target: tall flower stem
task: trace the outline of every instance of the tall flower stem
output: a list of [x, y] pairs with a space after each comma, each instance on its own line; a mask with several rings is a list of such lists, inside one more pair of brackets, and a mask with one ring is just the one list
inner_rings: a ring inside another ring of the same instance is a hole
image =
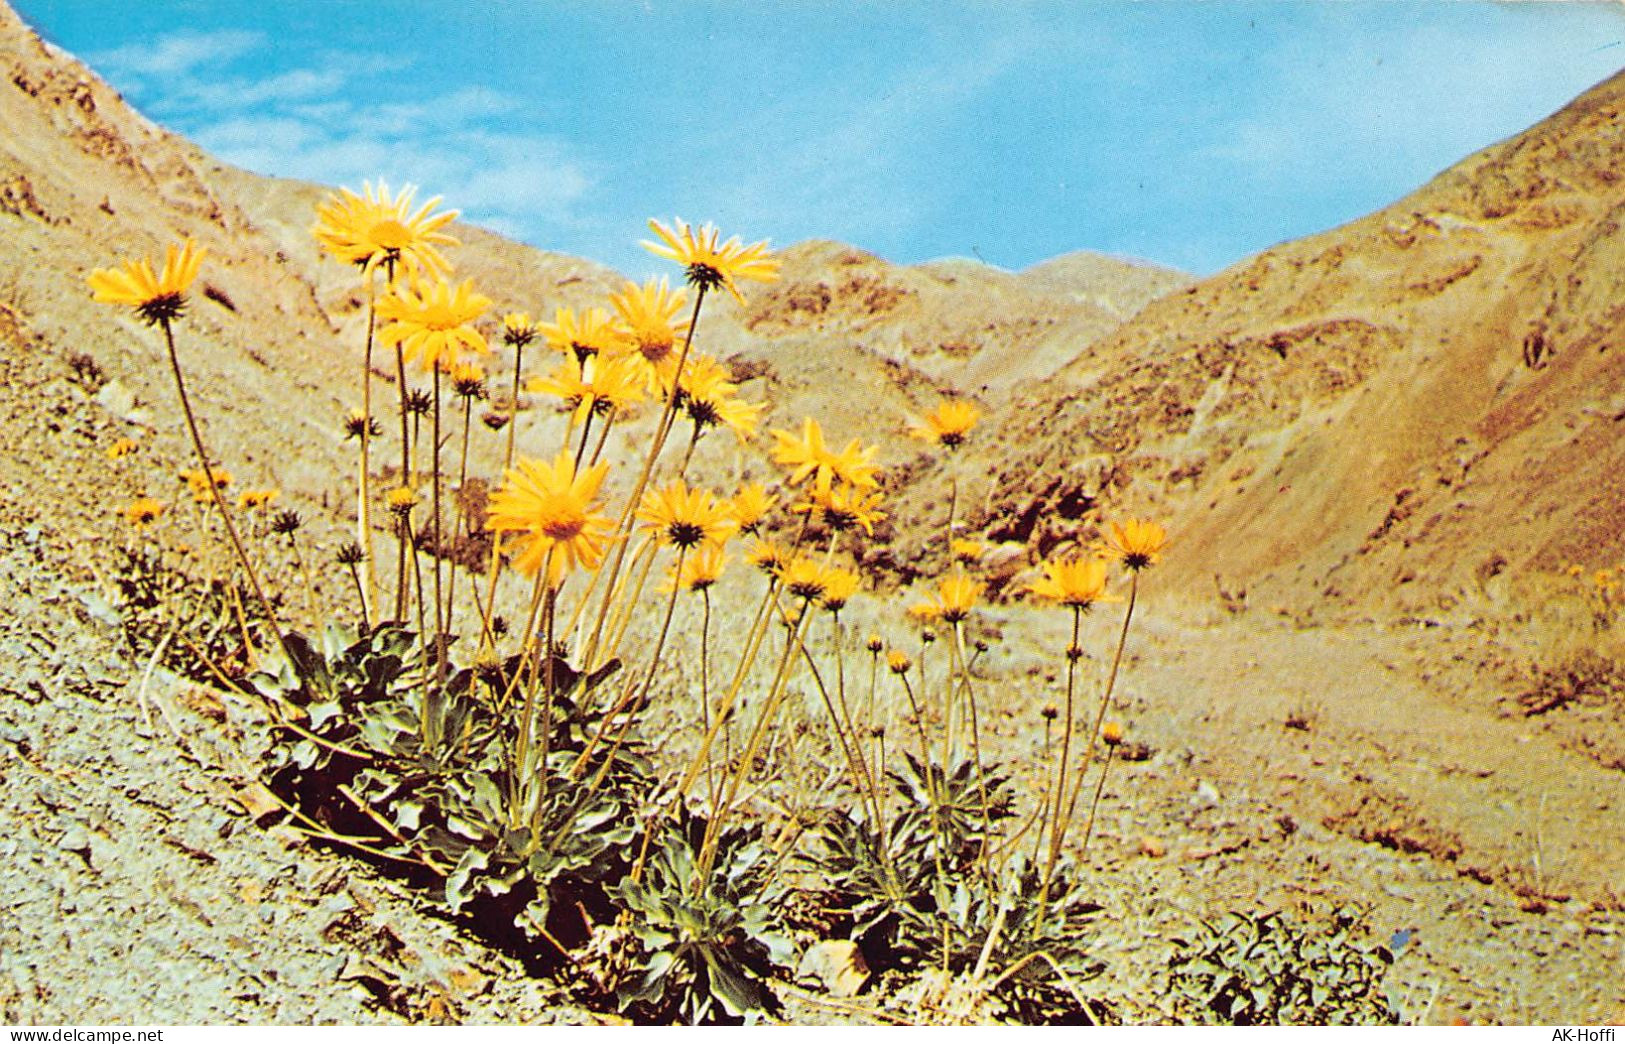
[[1044, 880], [1047, 885], [1056, 865], [1063, 840], [1062, 822], [1063, 802], [1066, 795], [1071, 746], [1075, 725], [1074, 701], [1077, 664], [1079, 660], [1082, 608], [1073, 605], [1072, 637], [1066, 651], [1067, 675], [1060, 753], [1051, 789], [1053, 804], [1049, 829], [1049, 847]]
[[708, 287], [702, 283], [698, 288], [686, 335], [673, 370], [671, 386], [660, 423], [647, 453], [641, 470], [616, 529], [616, 547], [608, 571], [608, 583], [583, 658], [583, 670], [591, 670], [596, 666], [603, 626], [609, 611], [611, 598], [624, 558], [627, 541], [623, 539], [629, 530], [635, 513], [645, 491], [674, 419], [680, 395], [683, 371], [691, 349], [698, 318]]
[[[920, 746], [920, 770], [924, 773], [927, 785], [927, 794], [930, 805], [931, 824], [934, 837], [933, 850], [937, 875], [938, 889], [945, 884], [942, 856], [944, 844], [944, 835], [940, 820], [941, 798], [939, 792], [936, 773], [932, 771], [930, 756], [930, 741], [926, 732], [923, 710], [905, 673], [898, 673], [897, 677], [902, 682], [915, 724]], [[948, 771], [944, 765], [941, 779], [946, 784]]]
[[[861, 748], [861, 741], [852, 723], [843, 700], [833, 700], [820, 672], [815, 659], [804, 641], [797, 639], [800, 651], [822, 700], [852, 777], [855, 789], [862, 799], [875, 799], [875, 790]], [[878, 800], [871, 800], [877, 819], [878, 815]]]
[[[453, 522], [453, 545], [459, 541], [466, 521], [465, 513], [468, 452], [471, 422], [471, 411], [474, 396], [464, 396], [457, 490], [459, 495]], [[454, 558], [449, 573], [445, 609], [447, 623], [451, 624], [454, 614], [458, 572]]]
[[589, 467], [597, 464], [604, 448], [619, 411], [615, 411], [610, 414], [600, 432], [589, 462]]
[[[409, 554], [416, 595], [416, 614], [417, 632], [421, 641], [426, 629], [426, 620], [421, 563], [416, 546], [416, 536], [412, 529], [410, 512], [401, 514], [402, 548]], [[430, 671], [426, 663], [422, 673], [422, 709], [420, 713], [420, 736], [426, 747], [430, 742], [428, 718]]]
[[524, 344], [516, 344], [515, 367], [505, 452], [503, 465], [505, 469], [512, 466], [514, 452], [518, 409], [521, 386], [522, 367]]
[[610, 621], [609, 633], [610, 637], [604, 648], [606, 659], [618, 654], [634, 613], [641, 601], [643, 592], [658, 552], [658, 545], [652, 540], [641, 550], [641, 555], [634, 555], [631, 569], [637, 573], [632, 581], [629, 595], [624, 581], [632, 578], [630, 574], [623, 578], [622, 590], [616, 594], [617, 609]]
[[991, 815], [979, 737], [979, 720], [976, 702], [976, 696], [964, 653], [962, 621], [956, 620], [953, 624], [953, 642], [951, 654], [959, 673], [969, 712], [972, 751], [977, 773], [978, 791], [984, 825], [984, 835], [981, 848], [984, 869], [991, 872], [989, 864], [992, 839]]
[[[702, 615], [701, 650], [701, 684], [700, 701], [702, 736], [710, 732], [709, 694], [709, 636], [712, 614], [708, 587], [701, 589], [703, 610]], [[708, 779], [708, 790], [714, 788], [711, 759], [708, 751], [706, 757], [706, 771]]]
[[[527, 761], [534, 708], [535, 685], [527, 685], [523, 707], [517, 722], [513, 759], [508, 775], [510, 794], [510, 825], [516, 828], [521, 824], [518, 815], [527, 796], [524, 788], [529, 776]], [[524, 630], [518, 667], [509, 681], [502, 703], [506, 703], [530, 659], [534, 648], [536, 625], [544, 595], [547, 590], [546, 580], [553, 551], [550, 549], [534, 583]]]
[[[568, 635], [576, 635], [583, 616], [590, 607], [593, 597], [596, 593], [599, 582], [604, 578], [602, 567], [591, 571], [588, 583], [575, 604], [564, 632]], [[646, 534], [633, 553], [634, 568], [646, 552], [653, 553], [653, 538]], [[624, 604], [623, 592], [616, 592], [615, 597], [617, 604]]]
[[355, 563], [349, 562], [348, 567], [357, 591], [361, 609], [363, 630], [369, 632], [371, 628], [370, 617], [367, 609], [366, 592], [360, 573]]
[[586, 448], [596, 413], [596, 404], [588, 409], [586, 419], [583, 424], [583, 429], [574, 457], [573, 465], [579, 471]]
[[368, 313], [363, 368], [363, 421], [360, 434], [360, 455], [358, 485], [357, 544], [362, 550], [365, 584], [361, 586], [361, 607], [363, 620], [370, 619], [377, 586], [375, 558], [371, 527], [370, 464], [370, 447], [372, 416], [372, 363], [376, 324], [376, 288], [374, 276], [367, 274]]
[[676, 478], [681, 479], [685, 477], [687, 469], [703, 432], [701, 425], [695, 421], [691, 436], [676, 472]]
[[[1051, 853], [1039, 899], [1037, 916], [1041, 925], [1047, 911], [1047, 901], [1056, 863], [1090, 767], [1103, 722], [1110, 705], [1137, 599], [1138, 571], [1131, 573], [1130, 595], [1107, 683], [1100, 701], [1088, 744], [1070, 798], [1066, 796], [1064, 779], [1057, 795], [1056, 825], [1051, 841]], [[1078, 647], [1075, 637], [1072, 648]]]
[[[482, 651], [492, 648], [495, 642], [491, 621], [495, 613], [496, 592], [502, 561], [499, 542], [493, 539], [489, 558], [486, 593], [481, 614], [481, 638], [480, 647]], [[503, 465], [504, 472], [512, 467], [515, 445], [516, 431], [520, 397], [524, 343], [519, 341], [515, 346], [516, 356]], [[476, 606], [482, 605], [476, 589]]]
[[[687, 548], [679, 546], [677, 559], [673, 571], [673, 584], [668, 598], [663, 620], [647, 671], [640, 687], [629, 681], [615, 709], [615, 713], [625, 712], [625, 717], [612, 743], [603, 765], [591, 783], [590, 789], [595, 790], [613, 765], [614, 758], [620, 749], [634, 722], [636, 714], [647, 704], [649, 692], [659, 665], [674, 614], [677, 597], [682, 585], [676, 581], [680, 577]], [[600, 738], [608, 728], [613, 714], [606, 716], [597, 734]]]
[[264, 592], [257, 574], [240, 538], [225, 500], [216, 482], [188, 395], [174, 340], [172, 327], [167, 318], [159, 321], [164, 333], [169, 362], [194, 448], [213, 500], [218, 510], [228, 537], [253, 593], [290, 663], [296, 662], [288, 648], [275, 612]]
[[699, 855], [693, 886], [696, 894], [707, 885], [715, 860], [718, 841], [744, 779], [750, 774], [753, 763], [781, 702], [796, 649], [800, 646], [801, 631], [812, 614], [809, 610], [810, 599], [803, 599], [801, 609], [787, 641], [773, 682], [769, 689], [739, 764], [728, 783], [723, 797], [713, 808]]
[[1086, 852], [1092, 835], [1101, 798], [1112, 761], [1114, 747], [1108, 746], [1084, 828], [1083, 837], [1081, 843], [1081, 851]]
[[404, 623], [405, 617], [405, 600], [410, 588], [407, 564], [408, 542], [404, 535], [406, 528], [397, 524], [396, 531], [397, 559], [397, 587], [395, 601], [395, 612], [392, 619]]
[[531, 826], [532, 838], [538, 838], [540, 833], [540, 817], [547, 787], [547, 766], [552, 736], [553, 707], [557, 697], [555, 676], [554, 633], [557, 593], [558, 589], [548, 586], [543, 611], [545, 623], [545, 641], [542, 652], [543, 662], [542, 679], [545, 698], [543, 702], [536, 778], [541, 790], [532, 812]]
[[1094, 756], [1103, 723], [1112, 699], [1137, 599], [1138, 571], [1131, 573], [1130, 594], [1118, 642], [1115, 651], [1106, 686], [1101, 698], [1077, 781], [1068, 804], [1062, 827], [1063, 834], [1068, 828]]
[[636, 697], [629, 706], [634, 712], [646, 704], [649, 691], [655, 678], [674, 614], [677, 597], [682, 585], [677, 581], [681, 576], [682, 568], [687, 551], [687, 547], [679, 547], [676, 561], [673, 571], [673, 581], [662, 623], [645, 677]]
[[[878, 671], [881, 652], [879, 648], [874, 648], [870, 655], [871, 665], [866, 706], [866, 718], [872, 725], [875, 721], [876, 693], [878, 681]], [[889, 719], [885, 724], [890, 725]]]
[[734, 704], [758, 652], [772, 618], [771, 611], [777, 587], [777, 578], [770, 578], [751, 631], [747, 637], [744, 650], [737, 665], [727, 693], [719, 707], [716, 717], [703, 739], [700, 746], [678, 787], [679, 797], [685, 797], [708, 759], [717, 734], [731, 718]]
[[445, 652], [446, 619], [444, 614], [443, 565], [443, 529], [442, 524], [440, 452], [441, 444], [441, 368], [437, 364], [433, 367], [432, 390], [433, 397], [431, 474], [432, 478], [432, 551], [434, 575], [434, 603], [435, 633], [433, 641], [436, 682], [444, 682], [446, 675]]
[[837, 667], [837, 701], [848, 732], [857, 765], [861, 770], [860, 785], [866, 785], [872, 805], [881, 843], [883, 860], [889, 863], [889, 855], [886, 848], [884, 832], [880, 826], [882, 819], [882, 806], [881, 797], [875, 774], [879, 767], [878, 761], [872, 769], [864, 752], [863, 740], [852, 719], [845, 691], [844, 673], [845, 640], [839, 612], [832, 612], [832, 619]]
[[[402, 486], [408, 488], [412, 485], [411, 462], [411, 443], [409, 425], [408, 398], [409, 394], [404, 363], [404, 350], [401, 343], [397, 342], [395, 349], [396, 372], [399, 397], [400, 438], [401, 444], [400, 479]], [[401, 548], [399, 558], [402, 568], [398, 576], [395, 601], [395, 619], [404, 619], [408, 587], [408, 577], [404, 568], [406, 552], [407, 529], [403, 526], [398, 532]]]
[[287, 542], [304, 585], [308, 602], [312, 609], [316, 609], [316, 588], [305, 560], [294, 534], [290, 532], [287, 536]]

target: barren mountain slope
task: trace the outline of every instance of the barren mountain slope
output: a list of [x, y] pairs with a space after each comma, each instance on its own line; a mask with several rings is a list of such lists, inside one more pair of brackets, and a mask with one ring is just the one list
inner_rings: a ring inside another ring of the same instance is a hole
[[[0, 6], [0, 117], [9, 131], [0, 143], [0, 270], [5, 271], [7, 314], [42, 342], [89, 354], [116, 386], [110, 400], [141, 428], [154, 416], [127, 404], [168, 403], [168, 380], [156, 338], [143, 334], [128, 316], [90, 302], [82, 274], [120, 258], [158, 254], [167, 242], [192, 234], [212, 255], [179, 342], [213, 451], [244, 480], [275, 482], [305, 508], [335, 501], [332, 476], [348, 474], [348, 454], [338, 435], [344, 409], [359, 404], [358, 373], [366, 307], [352, 274], [321, 256], [308, 232], [324, 187], [257, 176], [222, 164], [144, 119], [77, 61], [42, 44], [10, 10]], [[784, 279], [774, 287], [752, 289], [745, 307], [714, 299], [701, 324], [698, 349], [731, 359], [751, 399], [769, 401], [768, 424], [793, 424], [807, 411], [823, 418], [835, 438], [900, 434], [910, 415], [931, 404], [937, 387], [994, 394], [1016, 380], [1045, 376], [1157, 291], [1182, 279], [1166, 270], [1103, 259], [1094, 267], [1078, 262], [1030, 280], [966, 261], [902, 268], [838, 244], [808, 243], [784, 251]], [[458, 226], [457, 270], [498, 303], [492, 316], [518, 308], [549, 319], [555, 307], [601, 304], [620, 278], [600, 265], [523, 246], [468, 226]], [[182, 431], [164, 427], [155, 447], [161, 457], [184, 462]], [[393, 369], [381, 352], [375, 361], [383, 404], [393, 402]], [[553, 412], [542, 402], [519, 420], [521, 441]], [[493, 388], [504, 388], [513, 362], [505, 355], [493, 360]], [[10, 462], [7, 486], [22, 497], [30, 475]], [[532, 374], [552, 361], [534, 350], [526, 368]], [[494, 465], [476, 451], [476, 472]], [[277, 445], [274, 460], [254, 447]], [[649, 272], [667, 267], [651, 257]]]
[[1380, 607], [1422, 612], [1446, 609], [1502, 572], [1555, 571], [1568, 563], [1614, 564], [1625, 523], [1625, 355], [1621, 349], [1621, 288], [1625, 74], [1606, 81], [1527, 133], [1475, 155], [1390, 207], [1340, 228], [1278, 247], [1152, 304], [1116, 332], [1081, 351], [1055, 379], [1027, 386], [1009, 404], [997, 435], [985, 441], [997, 505], [977, 519], [995, 535], [1046, 545], [1099, 502], [1116, 515], [1131, 507], [1171, 521], [1180, 547], [1168, 570], [1191, 588], [1212, 591], [1212, 578], [1303, 609], [1323, 596], [1358, 612]]

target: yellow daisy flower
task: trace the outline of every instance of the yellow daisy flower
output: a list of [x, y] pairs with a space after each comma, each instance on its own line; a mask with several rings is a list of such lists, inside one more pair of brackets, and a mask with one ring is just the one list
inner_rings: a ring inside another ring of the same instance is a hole
[[725, 377], [726, 371], [719, 367], [700, 365], [686, 374], [681, 384], [680, 400], [686, 414], [694, 425], [702, 431], [714, 426], [724, 426], [734, 433], [740, 443], [747, 442], [754, 434], [765, 404], [744, 402], [736, 397], [737, 386]]
[[505, 344], [511, 347], [522, 347], [530, 343], [538, 334], [538, 328], [527, 312], [506, 313], [503, 317], [503, 339]]
[[820, 511], [824, 522], [832, 531], [843, 532], [861, 525], [866, 535], [873, 537], [874, 524], [885, 519], [888, 514], [878, 508], [882, 495], [876, 491], [864, 491], [849, 484], [838, 489], [812, 487], [809, 491], [808, 500], [797, 505], [792, 509], [799, 513], [810, 514], [814, 511]]
[[810, 601], [821, 599], [826, 591], [829, 579], [828, 570], [811, 558], [797, 556], [783, 567], [782, 581], [791, 594]]
[[964, 565], [972, 565], [978, 562], [986, 552], [986, 546], [978, 541], [967, 539], [955, 538], [950, 541], [951, 554], [955, 561]]
[[120, 460], [135, 453], [140, 449], [139, 445], [135, 440], [128, 438], [120, 438], [111, 445], [106, 452], [108, 460]]
[[148, 260], [125, 261], [116, 269], [96, 269], [86, 278], [96, 302], [132, 306], [145, 324], [152, 325], [171, 322], [182, 314], [185, 306], [185, 293], [197, 276], [207, 251], [189, 237], [182, 246], [171, 245], [167, 249], [165, 263], [156, 276]]
[[671, 291], [664, 277], [657, 281], [651, 279], [641, 286], [629, 280], [621, 291], [610, 296], [611, 303], [633, 348], [651, 367], [657, 369], [675, 357], [673, 350], [682, 333], [676, 323], [686, 303], [686, 297], [682, 291]]
[[525, 384], [528, 391], [557, 396], [571, 409], [570, 429], [585, 421], [590, 413], [596, 412], [600, 415], [622, 409], [631, 403], [642, 399], [643, 395], [634, 362], [627, 358], [600, 358], [592, 362], [584, 375], [583, 362], [576, 356], [572, 355], [565, 358], [558, 369], [550, 376], [533, 378]]
[[393, 268], [395, 276], [422, 277], [445, 277], [452, 269], [438, 248], [458, 245], [458, 240], [441, 230], [458, 216], [458, 211], [432, 212], [442, 199], [435, 197], [414, 212], [412, 207], [416, 189], [406, 185], [398, 196], [391, 196], [387, 184], [380, 182], [376, 190], [367, 182], [362, 196], [345, 187], [317, 206], [318, 222], [311, 232], [327, 253], [344, 263], [361, 266], [364, 278], [380, 267]]
[[724, 503], [719, 503], [712, 492], [698, 488], [690, 489], [680, 478], [661, 489], [647, 491], [636, 515], [662, 542], [675, 547], [690, 549], [700, 544], [721, 545], [733, 534], [733, 524]]
[[463, 348], [479, 354], [489, 351], [485, 339], [472, 325], [492, 303], [490, 299], [473, 291], [472, 280], [466, 280], [453, 291], [447, 283], [438, 280], [426, 288], [416, 282], [409, 288], [398, 284], [377, 302], [377, 315], [384, 324], [379, 332], [379, 341], [387, 346], [402, 345], [405, 360], [420, 359], [423, 372], [430, 372], [443, 361], [454, 362]]
[[547, 566], [546, 583], [556, 589], [575, 568], [595, 569], [601, 563], [605, 545], [615, 526], [609, 517], [595, 512], [599, 490], [609, 468], [605, 462], [577, 472], [571, 453], [562, 451], [551, 464], [524, 457], [506, 471], [504, 483], [490, 499], [486, 528], [497, 533], [516, 532], [520, 553], [514, 564], [521, 573], [532, 577]]
[[578, 362], [585, 363], [590, 357], [616, 354], [625, 348], [624, 338], [605, 309], [596, 307], [585, 310], [579, 317], [573, 308], [557, 308], [553, 322], [538, 325], [538, 330], [545, 338], [548, 345], [562, 352], [573, 353]]
[[727, 562], [727, 557], [720, 545], [704, 545], [695, 553], [684, 557], [680, 573], [675, 570], [675, 564], [667, 568], [669, 581], [660, 588], [665, 592], [670, 592], [674, 582], [680, 590], [699, 592], [706, 590], [716, 583]]
[[912, 668], [913, 662], [907, 654], [899, 650], [891, 650], [887, 655], [887, 667], [893, 674], [902, 675]]
[[485, 393], [486, 372], [479, 363], [471, 361], [460, 361], [453, 364], [449, 370], [448, 374], [453, 392], [457, 396], [468, 399], [481, 398]]
[[822, 607], [833, 612], [839, 612], [859, 589], [861, 580], [857, 573], [841, 568], [830, 568], [823, 571], [824, 587], [820, 602]]
[[769, 256], [767, 241], [744, 246], [737, 236], [720, 243], [720, 231], [708, 224], [696, 230], [678, 217], [670, 229], [651, 219], [648, 226], [661, 242], [642, 241], [642, 245], [653, 253], [684, 266], [689, 284], [706, 289], [726, 288], [738, 302], [744, 303], [735, 281], [743, 279], [767, 283], [777, 281], [780, 261]]
[[344, 436], [346, 440], [365, 436], [376, 437], [381, 434], [381, 427], [376, 419], [369, 417], [361, 408], [350, 408], [343, 421]]
[[149, 497], [140, 497], [124, 508], [122, 512], [127, 522], [136, 527], [144, 527], [154, 522], [163, 515], [167, 507], [161, 502]]
[[957, 572], [939, 581], [937, 593], [931, 601], [921, 604], [934, 610], [937, 617], [948, 623], [957, 623], [967, 618], [979, 599], [986, 585], [982, 582], [973, 580], [964, 574]]
[[231, 472], [212, 467], [208, 473], [200, 469], [183, 471], [179, 476], [189, 487], [195, 502], [203, 504], [213, 503], [213, 498], [210, 489], [209, 475], [212, 474], [214, 487], [222, 491], [230, 487], [234, 480]]
[[772, 430], [776, 443], [773, 453], [776, 462], [790, 469], [789, 484], [798, 485], [811, 475], [820, 486], [827, 489], [837, 479], [851, 485], [866, 488], [876, 488], [878, 467], [871, 463], [878, 447], [862, 448], [858, 439], [852, 439], [840, 453], [832, 452], [825, 443], [821, 427], [815, 419], [805, 417], [801, 438], [779, 429]]
[[240, 508], [246, 510], [257, 509], [268, 505], [280, 495], [280, 490], [274, 489], [263, 489], [245, 490], [239, 495], [238, 502]]
[[909, 430], [914, 437], [952, 449], [962, 444], [966, 436], [982, 416], [981, 410], [973, 404], [963, 400], [943, 400], [943, 402], [919, 424]]
[[757, 532], [762, 520], [777, 502], [777, 497], [768, 493], [764, 485], [760, 483], [752, 483], [740, 489], [727, 503], [728, 512], [741, 534], [753, 534]]
[[1132, 520], [1125, 524], [1111, 523], [1112, 536], [1102, 543], [1100, 550], [1108, 557], [1120, 559], [1128, 570], [1136, 572], [1160, 562], [1161, 552], [1166, 542], [1166, 534], [1162, 525], [1153, 522]]
[[906, 610], [906, 617], [923, 626], [936, 622], [941, 617], [941, 606], [933, 601], [921, 601], [910, 605]]
[[775, 541], [757, 538], [746, 552], [746, 561], [756, 568], [772, 577], [780, 577], [790, 557], [789, 552], [780, 544]]
[[1043, 562], [1042, 566], [1045, 576], [1027, 587], [1033, 594], [1073, 609], [1087, 609], [1095, 603], [1121, 600], [1106, 594], [1108, 566], [1103, 559], [1075, 556]]
[[389, 511], [399, 518], [406, 518], [419, 502], [419, 498], [415, 490], [408, 487], [397, 487], [386, 494], [386, 504]]

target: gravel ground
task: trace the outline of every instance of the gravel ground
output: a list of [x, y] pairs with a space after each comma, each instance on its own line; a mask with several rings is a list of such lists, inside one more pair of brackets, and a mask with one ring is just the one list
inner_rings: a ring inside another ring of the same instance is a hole
[[[26, 529], [0, 548], [0, 648], [7, 663], [0, 694], [0, 862], [0, 1021], [198, 1023], [580, 1022], [599, 1018], [563, 1004], [558, 989], [429, 909], [409, 888], [340, 853], [315, 849], [288, 832], [253, 824], [237, 800], [253, 782], [254, 712], [160, 671], [150, 686], [151, 724], [138, 706], [140, 668], [120, 652], [109, 608], [91, 586], [72, 583], [52, 562], [48, 535]], [[1174, 749], [1124, 767], [1109, 786], [1091, 863], [1102, 905], [1095, 951], [1109, 970], [1089, 986], [1131, 1023], [1169, 1020], [1161, 975], [1174, 938], [1187, 933], [1194, 917], [1234, 909], [1353, 902], [1372, 941], [1410, 932], [1387, 983], [1405, 1021], [1602, 1022], [1625, 1014], [1625, 916], [1576, 900], [1532, 912], [1505, 888], [1474, 882], [1426, 853], [1399, 853], [1308, 822], [1285, 832], [1268, 786], [1212, 785]], [[818, 1023], [850, 1017], [792, 1000], [791, 1018]]]
[[149, 693], [182, 734], [178, 740], [155, 709], [150, 728], [136, 702], [140, 672], [120, 652], [98, 595], [58, 579], [38, 529], [8, 538], [0, 552], [0, 657], [0, 823], [0, 1023], [366, 1023], [447, 1020], [481, 1022], [550, 1021], [559, 1016], [552, 988], [425, 909], [406, 888], [337, 853], [314, 850], [290, 835], [255, 828], [234, 798], [252, 779], [234, 735], [248, 708], [228, 705], [220, 722], [218, 705], [190, 695], [187, 683], [159, 675]]

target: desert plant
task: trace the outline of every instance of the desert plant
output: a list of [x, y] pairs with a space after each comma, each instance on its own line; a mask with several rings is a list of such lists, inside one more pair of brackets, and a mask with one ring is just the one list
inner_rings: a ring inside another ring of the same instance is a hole
[[113, 548], [112, 585], [121, 628], [133, 654], [197, 682], [232, 684], [245, 673], [250, 659], [250, 642], [264, 638], [265, 625], [245, 588], [222, 579], [201, 580], [189, 573], [175, 557], [159, 545], [141, 544]]
[[1304, 925], [1279, 912], [1232, 912], [1215, 922], [1200, 921], [1192, 939], [1175, 939], [1175, 951], [1169, 961], [1169, 979], [1176, 1012], [1181, 1019], [1207, 1024], [1254, 1025], [1398, 1024], [1398, 1015], [1383, 991], [1382, 980], [1395, 957], [1385, 947], [1360, 943], [1355, 930], [1356, 920], [1349, 912], [1333, 908], [1319, 923]]
[[896, 970], [910, 976], [938, 973], [978, 983], [1008, 1011], [1022, 1013], [1027, 1022], [1082, 1017], [1087, 1002], [1075, 992], [1077, 984], [1102, 968], [1087, 955], [1087, 918], [1100, 907], [1087, 901], [1063, 865], [1052, 884], [1051, 916], [1038, 916], [1044, 880], [1040, 868], [1020, 854], [1006, 860], [984, 860], [983, 850], [1003, 837], [988, 834], [986, 823], [1001, 824], [1013, 815], [1013, 795], [999, 766], [989, 763], [981, 780], [974, 759], [961, 760], [950, 773], [905, 754], [902, 767], [890, 776], [900, 803], [878, 830], [860, 814], [847, 810], [830, 813], [812, 827], [802, 862], [816, 873], [824, 897], [823, 908], [842, 914], [842, 926], [876, 971]]
[[[946, 545], [952, 564], [914, 616], [941, 629], [947, 665], [927, 685], [924, 632], [916, 693], [907, 657], [886, 659], [908, 697], [917, 753], [884, 744], [893, 711], [875, 704], [882, 638], [872, 638], [866, 715], [849, 696], [843, 609], [857, 595], [885, 495], [875, 446], [854, 438], [836, 452], [816, 419], [773, 433], [779, 493], [753, 482], [731, 496], [688, 477], [698, 444], [713, 429], [751, 440], [764, 405], [740, 400], [733, 369], [696, 349], [697, 324], [708, 293], [778, 278], [767, 244], [724, 240], [715, 228], [652, 223], [654, 253], [682, 264], [688, 287], [626, 283], [606, 307], [558, 308], [551, 324], [507, 314], [501, 339], [515, 351], [511, 398], [489, 430], [507, 429], [500, 477], [474, 477], [472, 410], [488, 375], [465, 356], [489, 351], [480, 318], [494, 302], [451, 279], [443, 228], [455, 215], [370, 186], [326, 200], [314, 231], [326, 253], [359, 271], [368, 311], [360, 399], [345, 428], [359, 443], [353, 540], [336, 553], [356, 599], [344, 618], [312, 632], [278, 626], [288, 593], [262, 585], [224, 496], [232, 478], [212, 463], [188, 395], [174, 332], [205, 253], [192, 242], [171, 248], [160, 275], [145, 261], [91, 274], [97, 299], [126, 306], [161, 333], [199, 470], [188, 473], [198, 527], [224, 535], [239, 571], [199, 596], [166, 570], [163, 545], [128, 570], [131, 640], [156, 649], [177, 641], [219, 681], [260, 696], [271, 714], [264, 778], [298, 830], [399, 868], [461, 916], [533, 957], [571, 968], [587, 996], [646, 1021], [714, 1022], [753, 1018], [777, 1010], [773, 981], [788, 965], [786, 869], [794, 853], [824, 877], [829, 915], [899, 975], [940, 975], [1026, 1019], [1070, 1018], [1089, 1011], [1075, 984], [1098, 968], [1087, 955], [1089, 904], [1061, 850], [1094, 748], [1070, 764], [1079, 614], [1104, 596], [1105, 562], [1090, 562], [1082, 588], [1067, 574], [1051, 584], [1074, 614], [1065, 733], [1042, 808], [1018, 818], [1008, 771], [984, 757], [978, 678], [966, 636], [988, 590], [978, 542], [955, 539], [958, 487], [950, 471]], [[805, 682], [817, 691], [844, 768], [807, 802], [796, 745], [826, 733], [786, 713]], [[401, 450], [393, 475], [373, 476], [373, 346], [394, 349]], [[725, 547], [744, 533], [758, 538], [747, 558], [767, 579], [749, 626], [727, 635]], [[272, 512], [269, 489], [244, 491], [239, 501], [262, 553], [279, 536], [311, 591], [297, 511]], [[548, 452], [518, 444], [520, 391], [556, 396], [566, 408]], [[656, 405], [633, 469], [615, 483], [605, 439], [639, 399]], [[978, 422], [976, 406], [946, 402], [915, 433], [951, 451]], [[1135, 575], [1158, 557], [1162, 528], [1133, 522], [1108, 549]], [[696, 664], [698, 707], [660, 708], [662, 667]], [[538, 339], [562, 357], [556, 371], [524, 382], [522, 350]], [[395, 537], [394, 600], [382, 603], [374, 544]], [[124, 510], [134, 530], [156, 533], [165, 506], [144, 497]], [[700, 594], [697, 647], [689, 657], [679, 611], [683, 591]], [[459, 434], [455, 511], [448, 520], [442, 444]], [[1092, 734], [1109, 704], [1133, 610], [1133, 588]], [[444, 560], [485, 570], [463, 608]], [[461, 400], [461, 433], [442, 431], [447, 390]], [[650, 745], [650, 720], [695, 725]], [[1050, 844], [1043, 857], [1016, 854], [1027, 833]], [[421, 362], [427, 387], [407, 387], [409, 361]], [[787, 538], [767, 519], [783, 495]]]
[[711, 870], [702, 874], [699, 857], [709, 832], [703, 818], [684, 813], [666, 821], [652, 841], [650, 855], [640, 875], [631, 875], [609, 891], [625, 908], [639, 958], [631, 964], [632, 975], [615, 991], [620, 1008], [663, 1022], [677, 1016], [693, 1024], [718, 1021], [722, 1015], [736, 1019], [776, 1011], [779, 1005], [766, 980], [791, 966], [791, 946], [776, 912], [786, 889], [776, 872], [780, 857], [764, 842], [761, 824], [725, 828], [715, 836]]

